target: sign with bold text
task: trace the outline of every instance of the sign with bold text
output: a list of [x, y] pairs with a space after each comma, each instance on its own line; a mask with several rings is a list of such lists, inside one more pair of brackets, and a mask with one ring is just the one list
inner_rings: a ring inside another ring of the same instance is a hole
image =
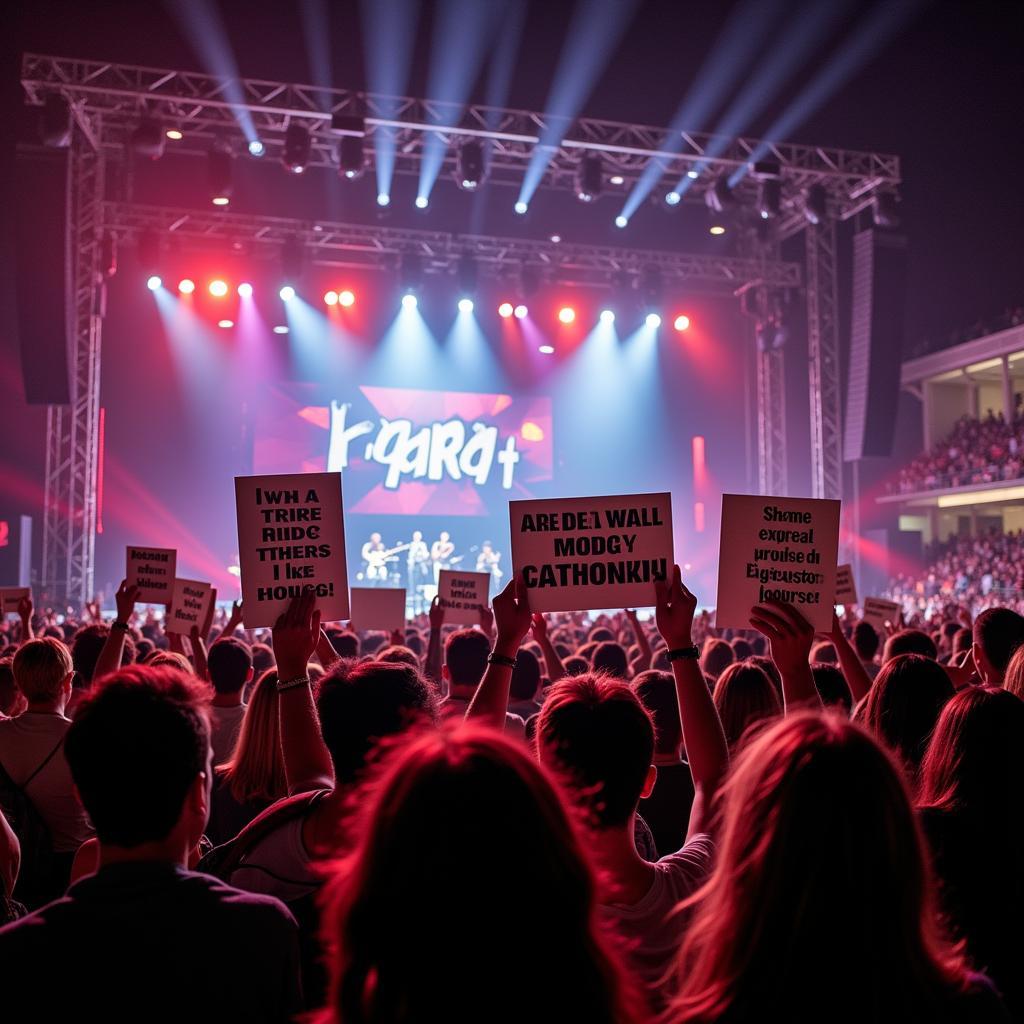
[[140, 587], [137, 600], [141, 603], [169, 604], [172, 599], [176, 569], [176, 549], [158, 549], [128, 546], [126, 557], [126, 579], [129, 586], [135, 585]]
[[490, 573], [462, 572], [454, 570], [441, 570], [439, 575], [438, 594], [441, 606], [445, 609], [445, 622], [460, 625], [476, 625], [479, 621], [479, 607], [488, 605]]
[[845, 606], [854, 605], [858, 602], [858, 598], [851, 565], [845, 564], [837, 567], [835, 599], [835, 604], [841, 604]]
[[185, 579], [175, 579], [173, 595], [165, 626], [166, 632], [188, 635], [193, 626], [202, 627], [206, 621], [214, 595], [212, 585], [208, 583]]

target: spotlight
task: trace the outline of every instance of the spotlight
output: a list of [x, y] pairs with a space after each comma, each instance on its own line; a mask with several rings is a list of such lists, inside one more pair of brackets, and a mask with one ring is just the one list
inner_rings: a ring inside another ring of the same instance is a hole
[[705, 201], [707, 208], [716, 213], [721, 213], [734, 204], [736, 200], [728, 181], [727, 175], [723, 174], [716, 179], [714, 183], [705, 193]]
[[40, 116], [39, 129], [41, 141], [49, 148], [66, 148], [70, 145], [72, 130], [72, 123], [70, 106], [66, 99], [59, 93], [50, 93], [45, 98]]
[[154, 291], [158, 290], [162, 284], [161, 278], [157, 275], [151, 275], [147, 281], [147, 286], [149, 290]]
[[223, 329], [228, 329], [234, 327], [234, 322], [229, 319], [222, 319], [218, 321], [218, 326]]
[[401, 302], [404, 309], [409, 310], [413, 310], [417, 308], [418, 302], [416, 295], [411, 293], [407, 293], [402, 298]]
[[684, 314], [679, 314], [674, 321], [674, 327], [677, 332], [685, 332], [690, 326], [690, 318]]
[[562, 240], [561, 235], [557, 234], [552, 234], [550, 237], [550, 241], [555, 244], [559, 244]]
[[178, 291], [182, 294], [192, 294], [195, 290], [195, 284], [193, 280], [186, 278], [180, 281], [178, 285]]
[[665, 196], [665, 203], [670, 206], [674, 206], [679, 204], [682, 198], [680, 193], [675, 190], [671, 190]]
[[655, 328], [660, 327], [662, 321], [660, 315], [652, 312], [647, 315], [645, 319], [645, 322], [648, 327]]
[[284, 285], [279, 291], [279, 296], [283, 301], [288, 302], [292, 300], [295, 296], [295, 290], [293, 286], [289, 285]]
[[827, 193], [823, 185], [817, 184], [809, 187], [804, 198], [804, 216], [811, 225], [818, 225], [828, 217]]
[[514, 212], [519, 215], [525, 215], [528, 210], [528, 204], [522, 200], [518, 200], [514, 205]]
[[229, 197], [221, 195], [213, 197], [211, 201], [214, 206], [224, 207], [229, 205], [230, 201]]
[[388, 193], [384, 192], [380, 192], [377, 196], [377, 205], [383, 207], [387, 207], [390, 202], [390, 197]]
[[248, 147], [248, 151], [251, 156], [258, 158], [262, 157], [265, 153], [265, 145], [261, 140], [257, 139], [249, 140]]
[[588, 203], [594, 201], [601, 193], [603, 181], [603, 163], [601, 157], [596, 154], [583, 155], [577, 167], [575, 182], [577, 198], [582, 202]]
[[456, 181], [462, 189], [470, 191], [475, 190], [483, 181], [485, 173], [484, 152], [483, 146], [478, 140], [471, 138], [465, 141], [459, 149], [457, 154]]
[[338, 145], [338, 156], [339, 174], [348, 180], [358, 179], [364, 171], [365, 161], [363, 138], [359, 136], [347, 135], [341, 138]]
[[621, 174], [617, 174], [609, 177], [609, 183], [615, 186], [620, 186], [624, 184], [624, 178]]
[[427, 208], [429, 203], [428, 197], [423, 195], [418, 195], [415, 200], [415, 204], [416, 208], [422, 210]]
[[247, 299], [252, 297], [253, 293], [253, 287], [249, 282], [244, 282], [239, 284], [237, 290], [239, 297]]
[[458, 303], [458, 308], [461, 313], [468, 314], [473, 312], [474, 306], [473, 299], [467, 297], [461, 298]]
[[310, 158], [312, 143], [310, 134], [306, 127], [299, 123], [293, 121], [286, 130], [282, 158], [283, 164], [288, 171], [295, 174], [301, 174], [305, 170]]
[[277, 325], [273, 327], [273, 333], [280, 335], [286, 335], [290, 332], [288, 326], [284, 325]]
[[336, 291], [330, 290], [325, 293], [324, 298], [324, 302], [329, 306], [337, 306], [340, 297]]
[[624, 215], [621, 214], [615, 217], [615, 226], [621, 229], [625, 228], [628, 224], [628, 218]]
[[559, 321], [564, 324], [570, 324], [574, 322], [576, 315], [575, 310], [571, 307], [563, 307], [559, 310], [558, 317]]
[[233, 156], [227, 149], [219, 147], [211, 150], [208, 155], [207, 170], [208, 181], [212, 204], [218, 206], [228, 206], [233, 188]]
[[168, 140], [175, 141], [181, 141], [183, 138], [183, 133], [179, 127], [170, 127], [165, 130], [165, 135]]
[[709, 233], [714, 236], [720, 236], [724, 234], [726, 230], [724, 226], [719, 224], [713, 224], [709, 229]]
[[525, 319], [528, 315], [528, 307], [524, 304], [518, 304], [514, 310], [514, 314], [517, 319]]
[[777, 179], [766, 179], [760, 182], [757, 209], [762, 219], [770, 219], [778, 216], [781, 209], [781, 182]]
[[615, 320], [615, 313], [609, 309], [605, 309], [600, 312], [599, 318], [602, 323], [607, 324], [612, 324]]
[[513, 315], [513, 305], [509, 302], [504, 302], [499, 305], [498, 310], [499, 316], [506, 319], [509, 318]]
[[691, 169], [687, 171], [686, 176], [692, 180], [696, 180], [699, 176], [700, 172], [695, 169]]
[[554, 354], [555, 350], [553, 346], [546, 344], [539, 346], [538, 351], [542, 354], [549, 355]]
[[350, 290], [344, 290], [339, 293], [338, 301], [340, 305], [347, 308], [353, 306], [355, 302], [355, 294]]
[[228, 286], [222, 279], [215, 279], [209, 283], [208, 289], [210, 294], [215, 297], [222, 297], [226, 295], [228, 291]]
[[135, 152], [152, 160], [157, 160], [163, 155], [166, 138], [161, 124], [150, 118], [142, 118], [131, 135], [131, 146]]

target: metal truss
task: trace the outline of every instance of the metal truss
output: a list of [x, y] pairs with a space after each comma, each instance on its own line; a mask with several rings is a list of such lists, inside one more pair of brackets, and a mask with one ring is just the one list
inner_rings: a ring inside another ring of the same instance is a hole
[[120, 240], [135, 240], [142, 231], [154, 231], [169, 239], [180, 238], [194, 247], [230, 248], [234, 253], [271, 248], [275, 256], [284, 243], [299, 241], [313, 263], [360, 269], [394, 269], [401, 256], [412, 251], [422, 257], [425, 272], [451, 272], [461, 256], [471, 253], [483, 275], [507, 278], [525, 266], [533, 267], [561, 283], [605, 288], [622, 275], [633, 276], [654, 267], [660, 271], [665, 285], [686, 284], [705, 292], [730, 293], [755, 279], [779, 288], [799, 287], [801, 280], [800, 264], [783, 261], [563, 243], [411, 229], [191, 210], [129, 203], [107, 202], [104, 209], [105, 227]]
[[67, 188], [68, 260], [72, 341], [70, 356], [72, 363], [71, 402], [68, 406], [51, 405], [48, 409], [44, 500], [41, 590], [54, 603], [80, 605], [92, 597], [94, 585], [94, 555], [97, 515], [97, 476], [102, 295], [101, 259], [104, 176], [104, 159], [77, 124], [72, 134]]
[[840, 387], [840, 355], [838, 313], [836, 224], [831, 220], [807, 228], [805, 239], [807, 283], [806, 293], [811, 443], [812, 497], [841, 499], [843, 491], [842, 416], [842, 401]]
[[758, 478], [760, 494], [788, 496], [788, 453], [785, 406], [785, 366], [784, 349], [763, 349], [759, 347], [756, 352], [758, 419]]
[[[426, 136], [440, 136], [447, 144], [445, 168], [455, 169], [455, 142], [472, 137], [488, 141], [489, 178], [497, 183], [518, 186], [537, 146], [553, 126], [543, 113], [475, 105], [468, 106], [253, 79], [224, 79], [204, 74], [31, 54], [22, 59], [22, 83], [30, 102], [41, 103], [46, 94], [57, 90], [70, 100], [78, 118], [101, 146], [123, 147], [143, 113], [180, 126], [185, 136], [178, 148], [206, 153], [213, 141], [235, 140], [240, 150], [245, 142], [238, 116], [247, 117], [271, 156], [280, 155], [287, 126], [297, 120], [311, 130], [311, 166], [334, 166], [339, 133], [331, 130], [332, 115], [362, 118], [366, 126], [365, 149], [370, 157], [386, 137], [398, 174], [418, 174]], [[661, 164], [666, 186], [672, 186], [691, 168], [700, 172], [684, 198], [699, 201], [718, 175], [749, 164], [753, 156], [778, 163], [784, 184], [780, 233], [784, 238], [802, 229], [802, 191], [814, 184], [825, 186], [838, 218], [844, 221], [869, 204], [875, 192], [896, 187], [901, 180], [898, 156], [782, 142], [769, 144], [753, 138], [724, 138], [697, 132], [669, 133], [666, 129], [582, 117], [560, 128], [541, 187], [571, 191], [582, 152], [602, 153], [608, 177], [619, 175], [624, 195], [652, 160]], [[741, 199], [750, 195], [757, 185], [748, 174], [737, 190]]]

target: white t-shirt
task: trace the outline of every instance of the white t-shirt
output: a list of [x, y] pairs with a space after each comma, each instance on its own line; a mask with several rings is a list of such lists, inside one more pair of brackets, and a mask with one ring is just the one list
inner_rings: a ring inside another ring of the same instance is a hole
[[211, 745], [213, 753], [213, 765], [218, 766], [231, 759], [246, 709], [245, 703], [232, 706], [211, 706]]
[[[87, 815], [74, 792], [70, 771], [62, 747], [32, 780], [24, 791], [49, 829], [54, 851], [60, 853], [74, 852], [87, 839], [93, 836], [94, 832]], [[0, 763], [16, 785], [22, 786], [62, 740], [71, 724], [71, 720], [58, 713], [27, 712], [17, 717], [0, 721]]]
[[244, 857], [227, 880], [233, 886], [254, 893], [274, 896], [286, 902], [293, 901], [317, 890], [323, 882], [325, 876], [315, 868], [316, 862], [303, 843], [302, 833], [306, 815], [301, 815], [292, 819], [262, 838]]

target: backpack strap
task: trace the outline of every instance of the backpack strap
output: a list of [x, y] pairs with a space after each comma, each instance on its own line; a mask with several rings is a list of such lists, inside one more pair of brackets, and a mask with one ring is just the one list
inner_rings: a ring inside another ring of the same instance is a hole
[[57, 744], [45, 758], [19, 787], [22, 791], [27, 793], [27, 788], [37, 775], [39, 775], [62, 747], [64, 742], [64, 737], [61, 737]]

